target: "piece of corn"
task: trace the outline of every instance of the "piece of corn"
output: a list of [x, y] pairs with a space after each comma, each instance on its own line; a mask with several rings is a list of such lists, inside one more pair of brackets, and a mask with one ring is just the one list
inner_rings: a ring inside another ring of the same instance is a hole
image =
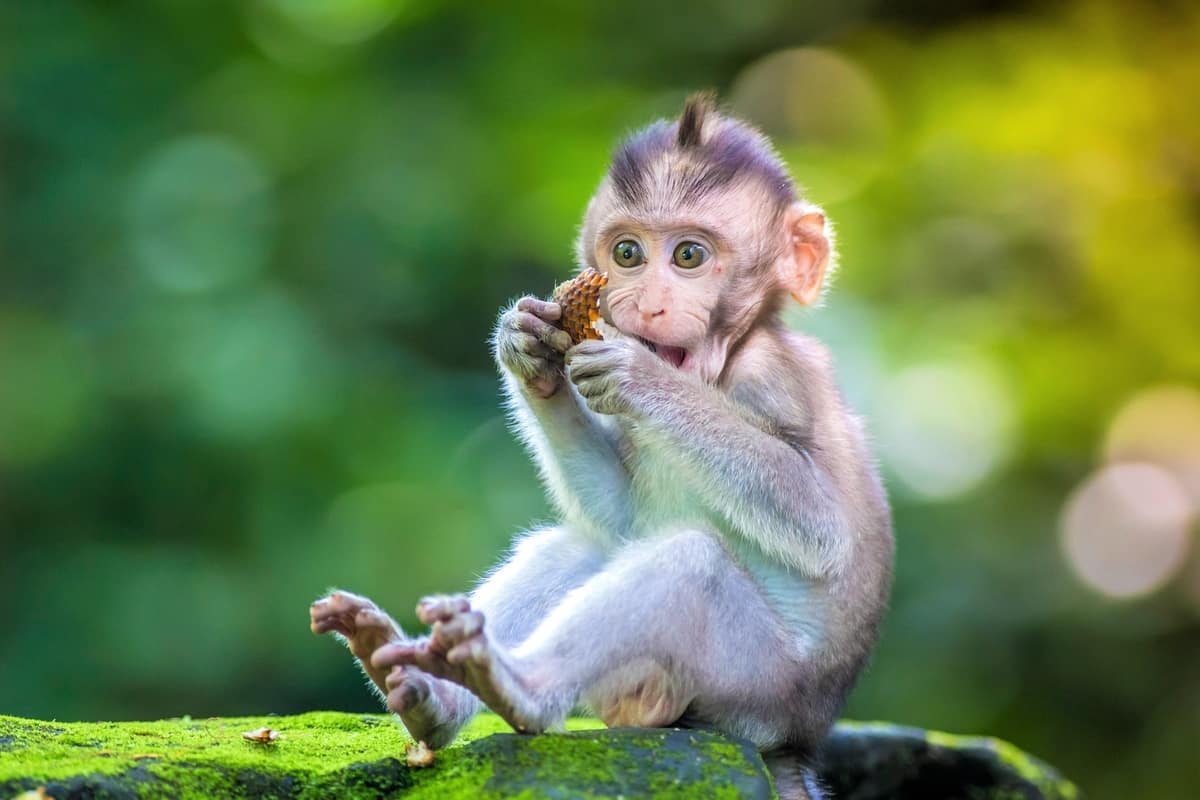
[[554, 289], [553, 300], [562, 306], [562, 315], [559, 324], [570, 336], [574, 344], [587, 339], [602, 339], [600, 334], [593, 325], [600, 317], [599, 302], [600, 292], [607, 282], [607, 276], [588, 267], [572, 280], [561, 284]]

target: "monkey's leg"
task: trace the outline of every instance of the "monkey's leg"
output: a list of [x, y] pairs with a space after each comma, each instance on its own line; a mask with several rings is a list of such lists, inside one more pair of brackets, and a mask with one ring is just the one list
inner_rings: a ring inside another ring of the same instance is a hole
[[562, 526], [528, 533], [519, 538], [507, 560], [494, 569], [470, 595], [470, 607], [484, 613], [489, 621], [489, 634], [504, 645], [515, 646], [529, 636], [566, 594], [582, 584], [603, 567], [606, 556], [604, 547], [570, 527]]
[[[462, 596], [436, 596], [423, 599], [417, 614], [425, 624], [435, 624], [445, 614], [471, 611], [472, 607], [485, 610], [490, 620], [490, 636], [501, 645], [514, 645], [529, 635], [563, 596], [582, 584], [604, 564], [605, 551], [589, 538], [568, 527], [559, 527], [527, 534], [518, 541], [509, 559], [496, 569], [475, 591], [469, 600]], [[441, 628], [436, 627], [429, 639], [393, 643], [390, 647], [403, 651], [415, 648], [431, 648], [437, 652], [443, 643], [435, 640]], [[374, 659], [374, 669], [410, 670], [421, 665], [382, 656]], [[461, 692], [462, 680], [448, 681], [448, 685]], [[477, 695], [464, 691], [475, 703]], [[433, 672], [440, 677], [447, 678], [445, 674]]]
[[[370, 600], [344, 592], [336, 592], [312, 605], [313, 632], [335, 631], [342, 636], [392, 711], [397, 713], [413, 737], [438, 748], [451, 741], [459, 728], [474, 714], [479, 704], [475, 696], [456, 684], [436, 678], [414, 667], [376, 668], [371, 663], [371, 654], [385, 643], [416, 643]], [[473, 603], [489, 612], [493, 633], [501, 641], [514, 643], [525, 637], [559, 598], [596, 571], [604, 558], [596, 545], [567, 528], [554, 528], [528, 533], [518, 541], [508, 561], [499, 566], [473, 593]]]
[[[787, 726], [779, 700], [795, 682], [801, 654], [764, 600], [758, 588], [711, 534], [683, 532], [629, 545], [601, 571], [563, 599], [520, 646], [508, 647], [488, 635], [483, 612], [472, 610], [466, 598], [429, 598], [418, 607], [418, 616], [434, 625], [429, 642], [384, 646], [373, 657], [376, 667], [409, 663], [467, 687], [518, 730], [534, 732], [556, 727], [584, 694], [594, 705], [621, 704], [626, 693], [635, 696], [645, 716], [622, 715], [622, 721], [662, 725], [674, 720], [694, 701], [716, 712], [705, 721], [747, 737], [764, 747], [780, 742]], [[617, 696], [596, 697], [608, 691]]]

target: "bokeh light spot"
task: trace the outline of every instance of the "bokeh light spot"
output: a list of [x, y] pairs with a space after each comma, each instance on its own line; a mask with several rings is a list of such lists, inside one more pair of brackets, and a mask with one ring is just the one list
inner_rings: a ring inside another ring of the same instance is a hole
[[737, 78], [732, 88], [730, 104], [734, 112], [761, 127], [772, 139], [786, 160], [796, 166], [799, 178], [823, 203], [851, 195], [875, 174], [882, 164], [883, 151], [890, 135], [889, 113], [873, 80], [867, 72], [840, 53], [820, 48], [796, 48], [771, 54], [747, 67]]
[[880, 396], [888, 399], [875, 412], [883, 459], [905, 488], [930, 499], [944, 499], [963, 493], [981, 482], [1006, 460], [1013, 447], [1013, 411], [1009, 392], [995, 371], [980, 363], [931, 363], [911, 367], [888, 379]]
[[291, 424], [313, 419], [328, 411], [331, 389], [327, 348], [303, 309], [280, 291], [262, 290], [229, 301], [197, 304], [174, 309], [161, 321], [157, 360], [166, 366], [199, 426], [218, 435], [242, 438], [269, 434]]
[[1185, 491], [1171, 473], [1156, 465], [1143, 463], [1124, 463], [1106, 466], [1086, 480], [1068, 499], [1061, 521], [1062, 542], [1069, 565], [1088, 586], [1106, 595], [1122, 598], [1146, 594], [1161, 586], [1181, 567], [1186, 555], [1193, 507]]
[[408, 4], [405, 0], [340, 0], [336, 3], [325, 0], [267, 0], [267, 4], [289, 23], [314, 39], [334, 44], [351, 44], [362, 41], [377, 33], [389, 24]]
[[128, 226], [135, 259], [147, 277], [159, 288], [180, 292], [207, 290], [227, 285], [256, 274], [264, 264], [272, 241], [272, 210], [268, 179], [257, 159], [228, 138], [200, 135], [172, 141], [148, 157], [133, 180], [128, 205]]
[[1140, 393], [1121, 408], [1109, 426], [1104, 447], [1105, 458], [1109, 461], [1145, 461], [1159, 464], [1171, 471], [1188, 492], [1195, 507], [1200, 507], [1200, 391], [1187, 386], [1158, 386]]
[[775, 140], [793, 144], [806, 143], [842, 146], [877, 146], [884, 138], [887, 127], [887, 117], [882, 100], [872, 80], [862, 69], [839, 53], [823, 48], [797, 48], [774, 53], [749, 66], [738, 78], [733, 88], [731, 106], [740, 113], [746, 113]]

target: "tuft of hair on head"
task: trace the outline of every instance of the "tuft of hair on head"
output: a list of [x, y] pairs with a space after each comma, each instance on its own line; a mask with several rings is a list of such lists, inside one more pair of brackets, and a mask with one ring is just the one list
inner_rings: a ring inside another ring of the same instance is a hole
[[698, 204], [728, 188], [750, 180], [757, 180], [768, 195], [773, 212], [778, 213], [797, 198], [796, 189], [785, 165], [767, 139], [752, 125], [719, 112], [715, 93], [706, 91], [689, 95], [677, 120], [659, 120], [627, 137], [616, 150], [606, 179], [617, 202], [629, 210], [665, 209]]
[[709, 119], [717, 115], [716, 100], [716, 93], [710, 90], [692, 93], [687, 99], [678, 122], [676, 141], [677, 146], [682, 149], [689, 149], [699, 147], [704, 143], [704, 128]]

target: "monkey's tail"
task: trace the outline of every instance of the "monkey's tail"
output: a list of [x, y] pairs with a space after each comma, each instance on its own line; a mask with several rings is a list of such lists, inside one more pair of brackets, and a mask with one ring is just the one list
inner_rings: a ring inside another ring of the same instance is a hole
[[765, 752], [762, 755], [774, 782], [780, 800], [833, 800], [822, 782], [812, 764], [811, 754], [804, 750], [783, 747]]

